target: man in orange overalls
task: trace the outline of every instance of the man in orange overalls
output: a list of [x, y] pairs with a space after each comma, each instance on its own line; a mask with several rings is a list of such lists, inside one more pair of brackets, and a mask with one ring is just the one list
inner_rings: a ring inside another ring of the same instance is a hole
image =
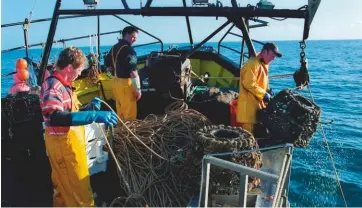
[[258, 122], [256, 117], [257, 111], [266, 107], [269, 102], [271, 98], [271, 94], [269, 93], [268, 68], [270, 63], [277, 57], [281, 57], [282, 55], [279, 51], [278, 47], [273, 43], [266, 43], [263, 47], [261, 52], [255, 57], [250, 58], [245, 64], [240, 72], [240, 90], [238, 99], [237, 110], [237, 121], [242, 124], [242, 128], [248, 131], [254, 135], [254, 127]]
[[71, 83], [80, 75], [86, 63], [86, 59], [82, 51], [76, 48], [72, 47], [62, 51], [57, 61], [55, 71], [43, 82], [40, 97], [40, 103], [45, 124], [45, 142], [52, 170], [52, 179], [54, 188], [53, 205], [63, 207], [94, 206], [94, 201], [91, 187], [87, 161], [85, 134], [84, 125], [94, 122], [101, 123], [112, 126], [117, 124], [117, 119], [116, 114], [110, 111], [94, 111], [100, 109], [100, 100], [97, 98], [93, 99], [86, 107], [79, 111], [81, 105], [72, 89]]

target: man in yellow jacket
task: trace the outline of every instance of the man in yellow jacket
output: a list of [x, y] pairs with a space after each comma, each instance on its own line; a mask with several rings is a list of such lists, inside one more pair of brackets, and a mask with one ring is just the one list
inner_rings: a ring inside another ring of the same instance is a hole
[[137, 115], [137, 102], [141, 96], [141, 88], [140, 79], [137, 70], [137, 57], [136, 53], [132, 47], [132, 44], [137, 40], [138, 36], [138, 29], [132, 26], [126, 26], [122, 31], [122, 39], [116, 44], [112, 48], [110, 52], [105, 59], [105, 65], [111, 68], [114, 72], [114, 76], [112, 85], [114, 96], [116, 103], [116, 108], [118, 116], [123, 119], [136, 119]]
[[254, 125], [258, 123], [257, 118], [257, 111], [266, 107], [271, 98], [269, 91], [268, 68], [269, 64], [277, 57], [281, 57], [282, 55], [279, 51], [278, 47], [273, 43], [266, 43], [263, 47], [261, 52], [255, 57], [250, 58], [243, 67], [240, 72], [240, 91], [238, 99], [237, 110], [237, 121], [242, 124], [242, 128], [248, 131], [254, 135]]

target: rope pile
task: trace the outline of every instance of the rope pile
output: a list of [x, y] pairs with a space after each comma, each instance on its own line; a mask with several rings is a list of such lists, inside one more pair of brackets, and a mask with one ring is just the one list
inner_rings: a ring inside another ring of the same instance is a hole
[[154, 154], [132, 136], [125, 126], [118, 125], [114, 130], [114, 152], [122, 168], [120, 175], [120, 186], [126, 192], [126, 197], [119, 197], [113, 200], [111, 206], [148, 206], [157, 207], [186, 206], [192, 196], [199, 187], [195, 188], [188, 178], [194, 178], [193, 174], [201, 174], [199, 173], [185, 171], [185, 160], [195, 143], [195, 134], [198, 129], [210, 124], [207, 118], [195, 110], [187, 109], [187, 105], [182, 102], [177, 102], [167, 108], [167, 114], [163, 116], [150, 115], [143, 120], [134, 120], [126, 122], [127, 127], [143, 142], [154, 151], [165, 159], [160, 158]]

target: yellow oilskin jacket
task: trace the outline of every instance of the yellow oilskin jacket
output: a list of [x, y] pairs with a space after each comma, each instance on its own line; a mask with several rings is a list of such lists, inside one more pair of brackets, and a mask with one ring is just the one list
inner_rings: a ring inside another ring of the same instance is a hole
[[253, 57], [247, 61], [243, 67], [240, 72], [240, 90], [238, 99], [237, 110], [237, 121], [241, 123], [257, 124], [258, 122], [256, 116], [258, 110], [266, 107], [266, 106], [263, 100], [265, 94], [268, 88], [268, 65], [263, 63], [257, 57]]
[[[53, 201], [53, 206], [58, 207], [87, 207], [94, 206], [94, 202], [93, 195], [90, 183], [90, 179], [88, 167], [84, 126], [71, 126], [66, 135], [50, 135], [46, 129], [45, 134], [45, 142], [52, 170], [52, 178], [54, 190]], [[80, 103], [74, 93], [72, 96], [72, 107], [71, 111], [74, 112], [79, 111]]]

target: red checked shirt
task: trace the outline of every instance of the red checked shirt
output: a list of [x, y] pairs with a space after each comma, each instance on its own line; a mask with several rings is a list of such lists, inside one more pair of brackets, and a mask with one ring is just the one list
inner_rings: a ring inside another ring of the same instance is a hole
[[66, 111], [71, 112], [72, 102], [71, 96], [73, 95], [71, 84], [66, 82], [60, 74], [56, 72], [53, 72], [52, 76], [51, 76], [43, 82], [40, 94], [40, 104], [46, 128], [50, 135], [65, 135], [69, 131], [70, 127], [50, 126], [50, 116], [53, 112], [57, 110], [62, 111]]

